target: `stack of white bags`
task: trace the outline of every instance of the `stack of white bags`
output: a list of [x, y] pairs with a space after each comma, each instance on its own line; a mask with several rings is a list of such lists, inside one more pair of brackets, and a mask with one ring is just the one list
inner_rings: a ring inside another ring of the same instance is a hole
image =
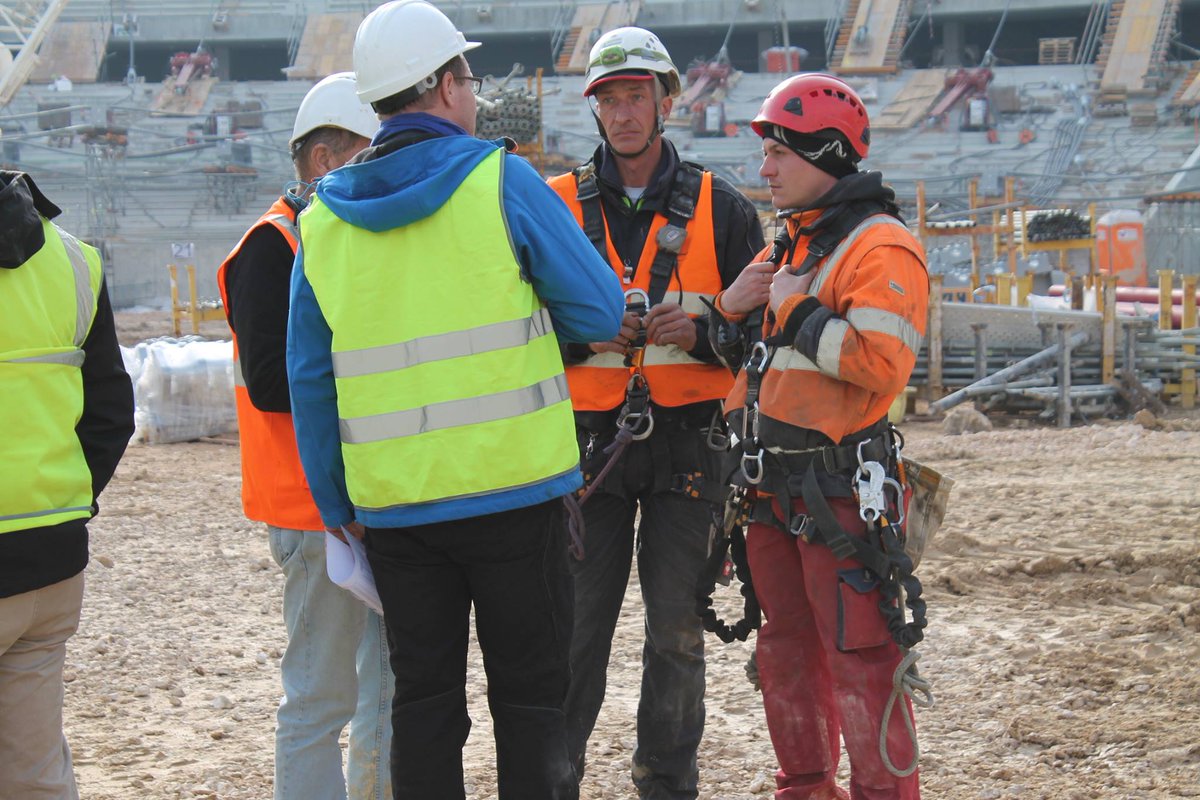
[[235, 432], [237, 428], [234, 392], [232, 341], [206, 341], [194, 336], [177, 339], [166, 337], [139, 343], [133, 348], [121, 347], [125, 366], [133, 382], [136, 408], [134, 441], [155, 444], [185, 441]]

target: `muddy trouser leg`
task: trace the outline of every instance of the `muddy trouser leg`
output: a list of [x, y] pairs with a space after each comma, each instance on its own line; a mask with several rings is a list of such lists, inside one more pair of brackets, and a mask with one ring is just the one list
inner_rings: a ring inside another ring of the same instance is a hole
[[[851, 560], [838, 561], [824, 544], [806, 544], [770, 525], [752, 524], [747, 542], [751, 571], [766, 620], [758, 636], [757, 653], [768, 726], [779, 763], [777, 800], [807, 800], [832, 796], [839, 755], [839, 732], [844, 739], [851, 764], [850, 797], [854, 800], [919, 800], [918, 774], [902, 779], [888, 773], [879, 755], [878, 738], [893, 673], [900, 660], [899, 650], [891, 641], [878, 606], [880, 599], [878, 588], [863, 589], [862, 566]], [[894, 765], [907, 765], [913, 752], [898, 709], [888, 725], [889, 754]], [[829, 500], [842, 527], [854, 536], [864, 529], [853, 500], [837, 498]], [[804, 511], [798, 501], [794, 509]]]
[[586, 523], [585, 558], [581, 561], [571, 560], [570, 567], [574, 577], [575, 619], [571, 650], [571, 681], [566, 704], [569, 755], [578, 772], [578, 777], [582, 779], [587, 743], [593, 730], [605, 696], [607, 671], [614, 632], [628, 581], [632, 562], [636, 502], [612, 494], [598, 492], [589, 498], [583, 509]]
[[689, 800], [697, 797], [698, 771], [696, 755], [705, 724], [705, 685], [704, 636], [702, 622], [695, 612], [695, 586], [706, 560], [708, 536], [714, 510], [708, 502], [665, 491], [643, 499], [639, 535], [638, 568], [646, 614], [646, 637], [643, 649], [643, 673], [638, 715], [638, 742], [633, 758], [633, 778], [641, 796], [650, 800]]

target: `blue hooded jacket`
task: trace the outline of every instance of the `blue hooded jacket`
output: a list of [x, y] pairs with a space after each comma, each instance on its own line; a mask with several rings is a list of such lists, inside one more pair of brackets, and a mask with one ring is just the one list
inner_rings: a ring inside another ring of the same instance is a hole
[[[336, 528], [355, 520], [370, 528], [403, 527], [483, 515], [537, 504], [576, 490], [583, 482], [578, 471], [538, 484], [482, 497], [447, 500], [383, 511], [355, 510], [346, 488], [331, 351], [332, 335], [305, 274], [303, 248], [299, 249], [293, 271], [287, 340], [287, 364], [293, 417], [301, 460], [315, 501], [327, 528]], [[525, 160], [506, 153], [500, 202], [523, 275], [547, 306], [560, 342], [602, 342], [616, 337], [624, 310], [624, 299], [617, 277], [583, 234], [569, 209]], [[338, 218], [357, 227], [376, 232], [397, 228], [428, 217], [443, 206], [477, 165], [501, 145], [465, 135], [442, 135], [413, 143], [373, 159], [351, 164], [328, 173], [317, 185], [317, 196]], [[382, 130], [376, 144], [387, 137]], [[340, 267], [353, 270], [352, 262]]]

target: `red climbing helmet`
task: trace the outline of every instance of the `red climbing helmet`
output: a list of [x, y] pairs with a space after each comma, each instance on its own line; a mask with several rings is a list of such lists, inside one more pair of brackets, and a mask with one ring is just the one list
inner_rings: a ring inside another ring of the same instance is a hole
[[787, 130], [812, 135], [831, 129], [843, 135], [855, 154], [852, 160], [856, 162], [867, 156], [870, 142], [869, 119], [862, 101], [850, 86], [838, 78], [822, 73], [805, 73], [787, 79], [777, 85], [765, 99], [751, 126], [760, 137], [771, 135], [771, 126], [779, 126]]

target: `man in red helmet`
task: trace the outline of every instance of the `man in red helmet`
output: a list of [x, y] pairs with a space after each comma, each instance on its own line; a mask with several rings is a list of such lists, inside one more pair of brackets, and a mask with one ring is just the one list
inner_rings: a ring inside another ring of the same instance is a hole
[[[904, 500], [897, 476], [897, 451], [885, 412], [907, 383], [925, 327], [929, 283], [923, 250], [901, 221], [892, 191], [877, 172], [858, 171], [869, 147], [869, 121], [862, 102], [848, 84], [825, 74], [803, 74], [784, 81], [771, 92], [751, 126], [763, 139], [762, 174], [784, 227], [775, 241], [717, 298], [710, 333], [719, 356], [739, 374], [724, 406], [741, 464], [733, 476], [754, 501], [746, 546], [754, 585], [766, 618], [755, 649], [768, 724], [779, 762], [777, 800], [844, 798], [871, 800], [920, 798], [908, 697], [892, 697], [893, 675], [916, 677], [906, 650], [921, 639], [925, 610], [894, 524]], [[835, 784], [841, 736], [851, 761], [849, 794]], [[901, 586], [913, 619], [905, 622]]]

